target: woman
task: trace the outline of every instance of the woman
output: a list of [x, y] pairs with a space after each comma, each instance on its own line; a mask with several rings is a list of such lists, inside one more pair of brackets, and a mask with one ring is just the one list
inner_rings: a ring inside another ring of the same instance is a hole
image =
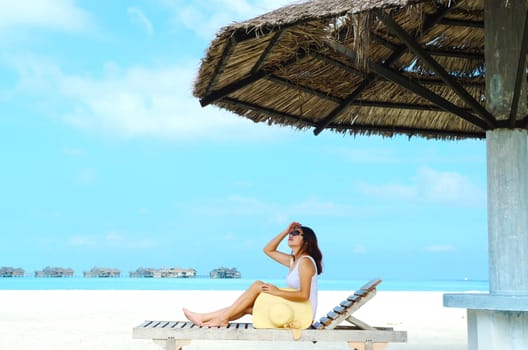
[[[316, 235], [312, 229], [293, 221], [288, 227], [269, 242], [264, 248], [264, 253], [274, 260], [290, 268], [286, 280], [288, 287], [295, 289], [288, 291], [282, 290], [273, 285], [260, 281], [256, 281], [230, 306], [216, 311], [205, 313], [192, 312], [183, 307], [184, 316], [196, 325], [209, 327], [220, 326], [227, 326], [229, 322], [238, 319], [247, 314], [252, 314], [253, 304], [260, 293], [267, 293], [293, 301], [303, 301], [310, 300], [314, 318], [317, 305], [317, 276], [322, 273], [322, 254], [318, 246]], [[291, 254], [277, 251], [278, 245], [288, 235], [288, 245], [291, 249]]]

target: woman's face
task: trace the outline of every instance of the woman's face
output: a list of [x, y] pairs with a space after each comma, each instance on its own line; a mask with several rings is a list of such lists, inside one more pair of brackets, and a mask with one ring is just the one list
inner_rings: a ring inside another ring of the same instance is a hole
[[304, 243], [303, 238], [302, 231], [300, 228], [296, 228], [288, 234], [288, 246], [291, 248], [297, 247], [301, 247]]

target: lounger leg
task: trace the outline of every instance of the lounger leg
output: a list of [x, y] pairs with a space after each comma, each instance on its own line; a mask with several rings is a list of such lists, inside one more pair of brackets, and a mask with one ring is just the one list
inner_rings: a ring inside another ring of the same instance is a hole
[[363, 343], [353, 342], [348, 342], [349, 347], [353, 350], [381, 350], [385, 349], [388, 345], [388, 343], [375, 343], [371, 341], [367, 341]]
[[349, 347], [353, 350], [371, 350], [367, 348], [367, 343], [355, 342], [348, 342]]
[[170, 337], [166, 339], [153, 339], [153, 342], [160, 346], [163, 350], [180, 350], [185, 346], [190, 344], [192, 342], [189, 340], [175, 340], [174, 338]]

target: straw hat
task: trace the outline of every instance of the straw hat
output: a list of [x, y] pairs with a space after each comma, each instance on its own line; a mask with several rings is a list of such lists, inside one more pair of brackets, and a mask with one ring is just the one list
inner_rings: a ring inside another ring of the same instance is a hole
[[253, 324], [255, 328], [277, 328], [306, 329], [312, 324], [313, 317], [311, 304], [309, 300], [302, 302], [298, 302], [290, 301], [286, 299], [266, 293], [261, 293], [257, 298], [254, 304], [253, 311]]

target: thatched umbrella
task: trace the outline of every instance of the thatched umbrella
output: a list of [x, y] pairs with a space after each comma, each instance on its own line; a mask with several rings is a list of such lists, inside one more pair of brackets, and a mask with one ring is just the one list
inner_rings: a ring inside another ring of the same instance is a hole
[[501, 348], [528, 349], [528, 211], [528, 147], [527, 143], [528, 111], [526, 58], [528, 47], [527, 0], [433, 0], [423, 1], [401, 0], [313, 0], [284, 7], [250, 20], [223, 27], [210, 46], [200, 68], [194, 91], [202, 106], [213, 104], [255, 121], [313, 130], [316, 135], [325, 129], [343, 133], [391, 136], [398, 134], [440, 139], [486, 138], [488, 161], [489, 271], [490, 293], [483, 295], [445, 295], [444, 302], [447, 306], [468, 307], [470, 348], [495, 349], [501, 341]]

